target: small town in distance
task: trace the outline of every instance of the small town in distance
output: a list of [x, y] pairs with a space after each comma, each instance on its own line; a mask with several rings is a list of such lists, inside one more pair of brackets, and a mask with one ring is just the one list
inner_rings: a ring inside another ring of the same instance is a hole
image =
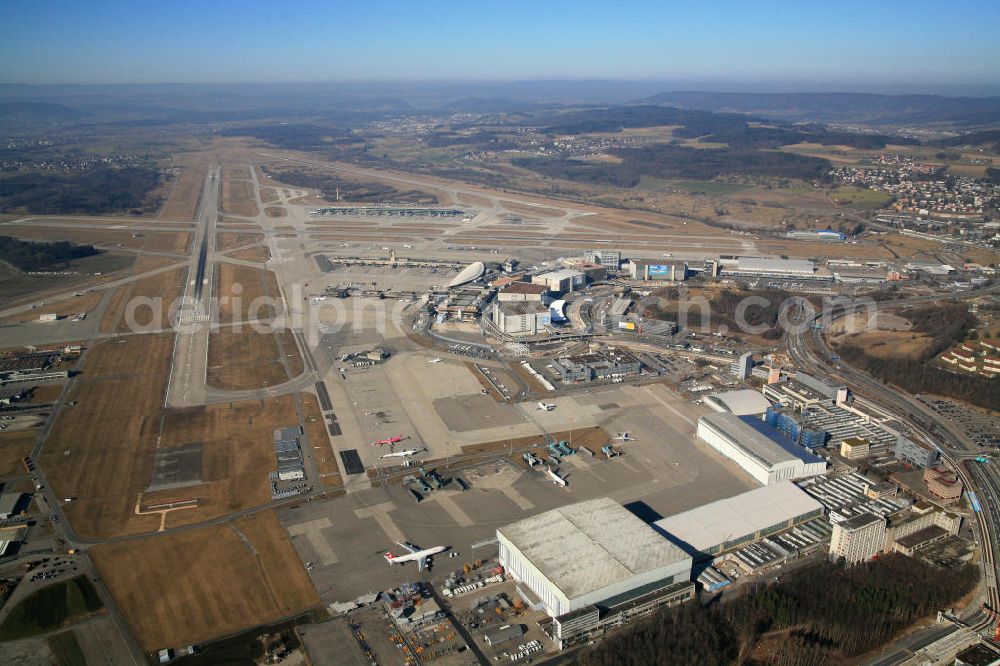
[[[972, 26], [918, 4], [891, 22], [909, 41], [933, 24], [954, 52], [947, 58], [896, 39], [877, 72], [858, 63], [870, 39], [841, 21], [837, 44], [817, 27], [835, 19], [798, 6], [766, 21], [746, 8], [629, 6], [630, 17], [586, 1], [571, 11], [531, 10], [550, 45], [542, 50], [487, 6], [443, 7], [433, 26], [404, 6], [341, 7], [201, 7], [199, 40], [181, 12], [151, 6], [114, 12], [13, 8], [0, 88], [0, 664], [440, 666], [661, 664], [949, 666], [1000, 665], [1000, 49], [987, 28], [1000, 19], [994, 7], [960, 7]], [[866, 6], [873, 22], [891, 19], [886, 9]]]

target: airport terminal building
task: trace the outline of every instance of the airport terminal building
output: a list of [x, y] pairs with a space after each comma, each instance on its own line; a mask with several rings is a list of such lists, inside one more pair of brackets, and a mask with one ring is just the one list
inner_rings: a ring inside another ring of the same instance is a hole
[[500, 563], [519, 584], [525, 597], [541, 606], [552, 619], [549, 632], [561, 645], [663, 606], [690, 600], [695, 586], [690, 582], [692, 558], [618, 503], [608, 498], [600, 498], [566, 506], [536, 515], [498, 529]]
[[785, 480], [808, 477], [824, 473], [826, 469], [826, 462], [807, 451], [759, 418], [752, 416], [740, 416], [730, 413], [717, 413], [703, 416], [698, 420], [697, 437], [735, 462], [751, 476], [763, 485], [770, 485]]

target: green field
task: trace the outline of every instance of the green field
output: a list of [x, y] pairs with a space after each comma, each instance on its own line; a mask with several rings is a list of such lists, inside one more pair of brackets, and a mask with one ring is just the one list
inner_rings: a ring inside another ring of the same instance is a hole
[[750, 188], [752, 186], [739, 184], [734, 184], [716, 181], [675, 181], [670, 183], [674, 188], [689, 191], [695, 193], [702, 193], [708, 195], [730, 195]]
[[90, 614], [101, 610], [103, 606], [89, 580], [83, 575], [70, 580], [54, 584], [36, 591], [21, 600], [10, 612], [0, 627], [0, 641], [15, 640], [54, 630], [80, 620]]
[[888, 204], [892, 198], [888, 193], [848, 186], [834, 188], [830, 193], [831, 198], [839, 205], [858, 210], [873, 210], [881, 208]]
[[28, 275], [15, 270], [6, 263], [0, 262], [0, 299], [13, 299], [35, 292], [64, 287], [68, 290], [74, 285], [91, 281], [95, 273], [107, 274], [129, 268], [135, 261], [135, 255], [103, 252], [101, 254], [69, 262], [67, 270], [80, 272], [75, 275], [52, 274], [48, 275]]
[[87, 661], [73, 631], [69, 630], [49, 637], [47, 642], [59, 666], [87, 666]]

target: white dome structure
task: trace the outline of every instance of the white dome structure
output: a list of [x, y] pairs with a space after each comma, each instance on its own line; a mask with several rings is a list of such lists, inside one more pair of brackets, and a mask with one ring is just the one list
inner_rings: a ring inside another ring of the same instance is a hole
[[457, 287], [473, 281], [481, 277], [485, 271], [485, 266], [483, 262], [477, 261], [464, 268], [448, 285], [449, 288]]

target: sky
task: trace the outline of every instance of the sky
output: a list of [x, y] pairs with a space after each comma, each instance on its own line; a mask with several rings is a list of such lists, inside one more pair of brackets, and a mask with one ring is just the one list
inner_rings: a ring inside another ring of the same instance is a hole
[[612, 2], [546, 0], [524, 1], [345, 0], [341, 2], [192, 0], [0, 0], [0, 83], [218, 83], [353, 81], [427, 81], [599, 79], [741, 82], [747, 85], [784, 83], [841, 90], [892, 84], [1000, 84], [1000, 2], [947, 2], [870, 0], [831, 2], [625, 0]]

